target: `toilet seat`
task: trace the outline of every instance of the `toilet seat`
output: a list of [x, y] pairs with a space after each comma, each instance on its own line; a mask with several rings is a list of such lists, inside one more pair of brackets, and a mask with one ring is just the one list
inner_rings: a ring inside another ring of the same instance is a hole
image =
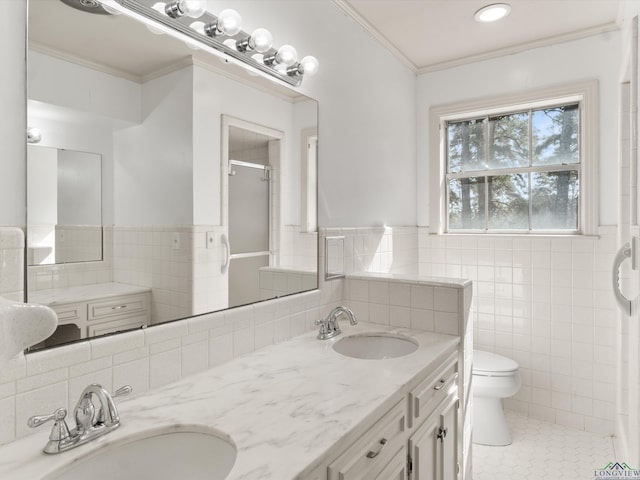
[[473, 375], [496, 377], [500, 377], [511, 376], [518, 372], [519, 366], [515, 361], [495, 353], [479, 350], [474, 350], [472, 371]]

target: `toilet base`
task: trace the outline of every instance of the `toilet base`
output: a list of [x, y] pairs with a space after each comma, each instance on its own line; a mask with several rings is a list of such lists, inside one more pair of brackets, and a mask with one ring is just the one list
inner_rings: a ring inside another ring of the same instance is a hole
[[500, 398], [496, 397], [473, 397], [473, 419], [472, 442], [478, 444], [492, 446], [506, 446], [512, 444], [512, 438], [506, 420]]

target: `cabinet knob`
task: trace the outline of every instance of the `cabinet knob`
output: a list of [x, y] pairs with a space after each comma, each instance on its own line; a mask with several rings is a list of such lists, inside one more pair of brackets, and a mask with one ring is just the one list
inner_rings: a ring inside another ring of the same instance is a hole
[[438, 430], [437, 434], [437, 438], [442, 442], [443, 442], [445, 437], [447, 436], [448, 430], [447, 428], [439, 427]]
[[386, 438], [382, 438], [379, 442], [377, 450], [371, 450], [367, 453], [366, 457], [371, 459], [377, 457], [380, 453], [388, 441]]

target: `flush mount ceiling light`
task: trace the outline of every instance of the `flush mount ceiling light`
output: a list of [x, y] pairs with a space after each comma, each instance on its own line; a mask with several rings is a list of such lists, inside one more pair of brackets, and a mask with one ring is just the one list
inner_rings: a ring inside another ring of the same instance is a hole
[[302, 82], [303, 76], [311, 76], [318, 71], [318, 60], [308, 55], [298, 62], [298, 56], [295, 48], [289, 45], [284, 45], [279, 48], [272, 46], [272, 34], [264, 28], [258, 28], [250, 34], [241, 29], [241, 16], [233, 9], [222, 10], [217, 16], [206, 10], [207, 0], [172, 0], [165, 2], [154, 0], [100, 0], [103, 8], [111, 8], [132, 17], [161, 32], [176, 36], [191, 45], [208, 51], [247, 68], [251, 71], [269, 75], [294, 86], [299, 86]]
[[474, 19], [479, 22], [486, 23], [493, 22], [502, 19], [510, 13], [511, 9], [510, 5], [506, 3], [497, 3], [485, 6], [475, 12]]

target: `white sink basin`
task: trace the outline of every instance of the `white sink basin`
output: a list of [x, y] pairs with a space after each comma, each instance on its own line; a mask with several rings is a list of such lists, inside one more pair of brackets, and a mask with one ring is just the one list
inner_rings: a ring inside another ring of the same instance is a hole
[[53, 473], [47, 479], [72, 480], [113, 480], [136, 480], [145, 479], [162, 480], [187, 479], [191, 480], [206, 479], [221, 480], [225, 479], [235, 463], [237, 452], [235, 446], [229, 441], [211, 434], [193, 431], [156, 433], [149, 437], [123, 441], [114, 445], [105, 447]]
[[418, 348], [418, 344], [408, 337], [369, 333], [368, 334], [348, 336], [341, 339], [333, 345], [333, 349], [340, 354], [351, 357], [361, 359], [386, 359], [400, 357], [413, 353]]

